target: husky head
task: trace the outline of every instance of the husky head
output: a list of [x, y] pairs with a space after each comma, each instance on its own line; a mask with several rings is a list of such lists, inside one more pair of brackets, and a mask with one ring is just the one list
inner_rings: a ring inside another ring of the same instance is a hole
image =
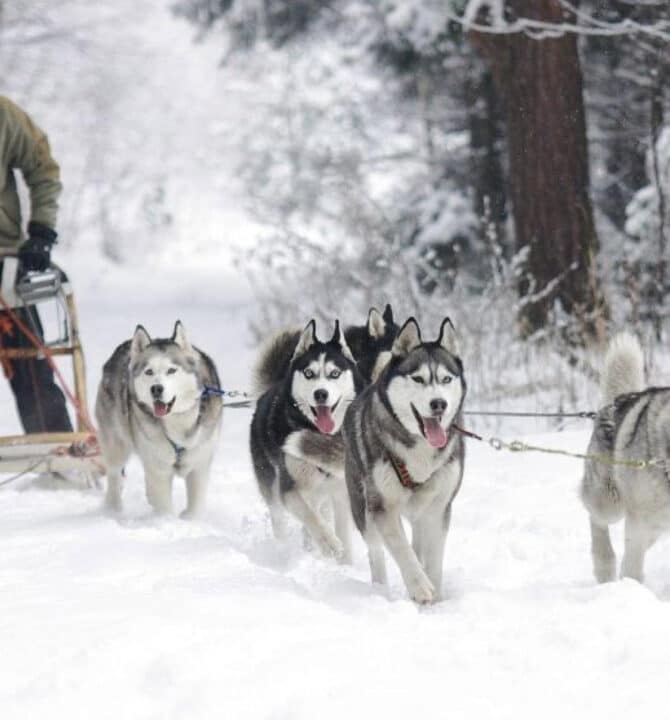
[[197, 354], [188, 341], [182, 324], [177, 320], [171, 339], [151, 339], [145, 328], [138, 324], [130, 345], [130, 371], [132, 392], [137, 401], [157, 418], [162, 418], [172, 413], [181, 413], [192, 409], [200, 401], [201, 391], [197, 370], [198, 364]]
[[366, 325], [349, 327], [345, 332], [346, 337], [353, 354], [356, 359], [360, 372], [366, 382], [373, 382], [378, 378], [391, 356], [390, 350], [399, 329], [394, 321], [392, 307], [388, 303], [383, 313], [373, 306], [369, 311]]
[[447, 318], [442, 322], [438, 339], [432, 342], [422, 342], [419, 326], [414, 318], [410, 318], [401, 329], [392, 346], [391, 353], [392, 357], [381, 378], [382, 396], [397, 419], [410, 434], [421, 437], [433, 447], [442, 448], [447, 444], [448, 438], [447, 430], [461, 409], [466, 390], [462, 363], [457, 354], [456, 335], [451, 321]]
[[311, 320], [306, 326], [299, 339], [291, 360], [291, 397], [295, 405], [306, 419], [323, 434], [334, 434], [340, 429], [346, 410], [356, 395], [358, 382], [356, 364], [340, 328], [339, 321], [336, 321], [334, 334], [328, 342], [322, 342], [317, 339], [315, 321]]

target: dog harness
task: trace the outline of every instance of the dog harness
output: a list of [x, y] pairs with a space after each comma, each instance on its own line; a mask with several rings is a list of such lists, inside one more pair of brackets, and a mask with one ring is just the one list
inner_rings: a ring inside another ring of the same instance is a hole
[[405, 463], [404, 463], [398, 458], [392, 455], [389, 455], [389, 461], [400, 483], [408, 489], [413, 491], [420, 487], [420, 483], [416, 483], [412, 478]]
[[[422, 483], [418, 483], [414, 481], [405, 463], [396, 456], [389, 454], [388, 459], [400, 483], [409, 490], [413, 491], [421, 487]], [[450, 433], [447, 431], [447, 441], [443, 447], [446, 447], [450, 439]], [[460, 428], [454, 428], [456, 429], [460, 431]]]

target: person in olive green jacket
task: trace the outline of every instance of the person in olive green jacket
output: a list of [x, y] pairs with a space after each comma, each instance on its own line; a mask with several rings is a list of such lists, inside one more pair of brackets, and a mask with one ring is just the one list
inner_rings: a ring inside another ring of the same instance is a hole
[[[16, 250], [19, 260], [19, 272], [43, 271], [49, 267], [51, 250], [57, 239], [56, 225], [58, 208], [58, 199], [62, 189], [59, 167], [52, 157], [47, 137], [24, 111], [6, 97], [0, 96], [0, 252]], [[13, 391], [24, 430], [29, 433], [36, 432], [72, 431], [62, 390], [55, 384], [52, 370], [45, 359], [13, 360], [3, 365]], [[6, 348], [31, 348], [32, 344], [17, 327], [12, 324], [6, 313], [0, 313], [0, 345]], [[21, 173], [30, 193], [30, 212], [26, 239], [23, 234], [20, 204], [15, 175], [16, 169]], [[35, 307], [17, 309], [17, 314], [30, 326], [42, 332], [41, 324]]]

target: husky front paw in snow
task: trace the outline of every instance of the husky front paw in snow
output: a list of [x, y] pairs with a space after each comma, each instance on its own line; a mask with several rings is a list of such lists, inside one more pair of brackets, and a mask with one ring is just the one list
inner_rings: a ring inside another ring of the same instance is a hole
[[[386, 583], [384, 545], [398, 565], [410, 596], [418, 603], [431, 603], [440, 597], [444, 548], [450, 519], [452, 502], [460, 487], [463, 472], [464, 446], [462, 438], [452, 427], [458, 422], [466, 391], [462, 362], [457, 354], [455, 331], [449, 319], [443, 321], [437, 341], [422, 342], [418, 323], [411, 317], [401, 329], [392, 346], [390, 359], [376, 382], [365, 389], [352, 404], [344, 420], [345, 474], [354, 519], [368, 546], [372, 582]], [[412, 543], [408, 541], [402, 523], [403, 515], [411, 521]]]
[[[337, 322], [332, 338], [327, 343], [317, 340], [315, 324], [313, 319], [301, 333], [291, 330], [280, 332], [262, 349], [256, 370], [257, 391], [261, 392], [251, 424], [250, 446], [254, 470], [260, 491], [268, 505], [275, 535], [281, 537], [284, 531], [283, 506], [296, 517], [323, 552], [342, 561], [349, 561], [351, 556], [351, 518], [343, 475], [343, 457], [340, 429], [345, 413], [360, 387], [361, 382], [354, 359]], [[335, 523], [334, 532], [321, 513], [322, 505], [329, 501], [332, 505]]]
[[593, 570], [598, 583], [614, 580], [616, 576], [616, 559], [609, 533], [609, 525], [625, 518], [625, 547], [620, 575], [642, 581], [645, 553], [660, 535], [670, 529], [670, 486], [667, 467], [670, 460], [670, 388], [645, 387], [643, 352], [637, 339], [627, 334], [620, 334], [613, 339], [607, 351], [601, 381], [601, 388], [603, 408], [599, 411], [587, 453], [612, 457], [619, 461], [661, 460], [661, 464], [640, 468], [623, 465], [610, 465], [586, 459], [580, 496], [590, 516]]
[[218, 387], [219, 381], [216, 369], [211, 359], [188, 342], [182, 325], [178, 320], [170, 339], [151, 339], [143, 326], [138, 326], [132, 339], [118, 346], [104, 366], [96, 401], [95, 413], [99, 428], [98, 438], [107, 472], [106, 506], [115, 511], [121, 510], [124, 466], [133, 452], [138, 455], [144, 467], [147, 498], [157, 513], [170, 513], [172, 509], [172, 482], [175, 474], [185, 478], [187, 494], [187, 507], [182, 516], [191, 517], [204, 509], [211, 462], [221, 423], [222, 405], [219, 398], [203, 395], [204, 384]]

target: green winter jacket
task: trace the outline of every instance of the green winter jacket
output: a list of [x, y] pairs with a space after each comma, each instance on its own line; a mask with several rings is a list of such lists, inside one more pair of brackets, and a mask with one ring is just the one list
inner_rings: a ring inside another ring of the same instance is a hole
[[0, 247], [16, 246], [21, 243], [23, 236], [19, 199], [13, 169], [19, 169], [29, 189], [31, 206], [30, 220], [55, 230], [58, 207], [58, 198], [62, 189], [59, 166], [52, 158], [47, 137], [20, 108], [5, 97], [0, 96]]

